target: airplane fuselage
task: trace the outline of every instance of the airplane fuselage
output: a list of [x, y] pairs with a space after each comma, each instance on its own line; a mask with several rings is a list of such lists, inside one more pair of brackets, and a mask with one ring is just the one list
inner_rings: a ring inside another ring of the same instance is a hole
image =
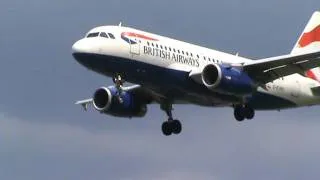
[[[231, 94], [212, 91], [189, 76], [194, 72], [200, 72], [207, 64], [231, 65], [240, 65], [254, 60], [235, 55], [229, 54], [169, 38], [127, 27], [115, 26], [102, 26], [93, 29], [82, 39], [75, 43], [73, 47], [73, 55], [78, 62], [91, 70], [107, 76], [113, 77], [117, 73], [123, 74], [125, 79], [129, 82], [142, 85], [159, 94], [178, 102], [192, 103], [204, 106], [230, 106], [242, 102], [244, 97]], [[246, 101], [252, 108], [260, 110], [276, 110], [301, 106], [306, 106], [319, 104], [320, 98], [312, 93], [311, 88], [319, 86], [319, 82], [299, 74], [293, 74], [288, 76], [282, 77], [257, 88], [257, 91], [245, 97]]]

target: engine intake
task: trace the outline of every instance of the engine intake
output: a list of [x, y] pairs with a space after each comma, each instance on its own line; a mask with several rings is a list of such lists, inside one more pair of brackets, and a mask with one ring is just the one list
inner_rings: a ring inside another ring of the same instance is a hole
[[[93, 99], [93, 105], [96, 110], [106, 114], [108, 114], [119, 117], [142, 117], [146, 115], [147, 109], [146, 103], [141, 100], [138, 96], [131, 92], [122, 92], [119, 96], [118, 91], [115, 87], [102, 87], [98, 89], [94, 92]], [[121, 97], [121, 102], [120, 100]]]
[[202, 75], [202, 80], [205, 86], [209, 88], [210, 89], [212, 89], [218, 86], [221, 80], [222, 75], [221, 73], [221, 69], [218, 65], [214, 64], [209, 64], [211, 65], [207, 65], [203, 70]]
[[97, 89], [95, 93], [94, 92], [93, 100], [93, 104], [96, 110], [100, 111], [104, 111], [108, 110], [111, 104], [112, 96], [111, 91], [107, 88], [104, 87]]
[[237, 95], [241, 96], [245, 95], [252, 94], [255, 89], [255, 87], [253, 82], [251, 78], [244, 72], [240, 70], [233, 67], [227, 67], [216, 64], [210, 64], [205, 67], [204, 68], [201, 75], [202, 81], [202, 82], [205, 86], [211, 90], [225, 94]]

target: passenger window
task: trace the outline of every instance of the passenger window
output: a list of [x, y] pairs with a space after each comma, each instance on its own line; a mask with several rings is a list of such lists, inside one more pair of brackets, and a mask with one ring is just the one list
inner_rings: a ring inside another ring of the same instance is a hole
[[163, 47], [164, 46], [160, 45], [161, 49], [163, 49]]
[[96, 37], [100, 36], [99, 35], [99, 32], [94, 32], [96, 33], [92, 33], [88, 34], [87, 38]]
[[189, 56], [189, 53], [187, 52], [186, 51], [186, 55]]
[[150, 46], [150, 43], [148, 42], [147, 41], [147, 45]]
[[193, 55], [194, 54], [190, 53], [191, 57], [193, 57]]
[[109, 33], [108, 34], [111, 39], [115, 39], [115, 36], [113, 34]]
[[178, 51], [179, 54], [180, 52], [180, 50], [176, 50]]
[[100, 37], [109, 38], [107, 34], [105, 32], [101, 32], [100, 35]]
[[182, 51], [182, 54], [184, 54], [184, 51]]
[[171, 51], [171, 47], [169, 47], [169, 51]]
[[176, 52], [175, 48], [173, 48], [173, 51]]
[[166, 45], [165, 47], [164, 47], [166, 51], [167, 49]]
[[154, 46], [154, 44], [152, 43], [153, 48]]
[[157, 43], [156, 45], [157, 49], [159, 47]]

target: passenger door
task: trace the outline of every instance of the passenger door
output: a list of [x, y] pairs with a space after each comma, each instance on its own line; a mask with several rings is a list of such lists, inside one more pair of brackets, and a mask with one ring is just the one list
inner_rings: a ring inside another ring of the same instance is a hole
[[130, 53], [134, 55], [140, 55], [140, 42], [142, 41], [138, 40], [140, 39], [134, 38], [134, 41], [130, 40], [131, 41], [130, 46]]

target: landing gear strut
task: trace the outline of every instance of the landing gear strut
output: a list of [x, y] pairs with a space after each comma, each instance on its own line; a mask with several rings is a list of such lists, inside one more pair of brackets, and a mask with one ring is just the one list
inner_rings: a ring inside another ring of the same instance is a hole
[[165, 111], [168, 117], [168, 120], [164, 122], [163, 121], [162, 127], [162, 131], [165, 136], [169, 136], [173, 134], [180, 134], [182, 130], [182, 126], [180, 121], [178, 120], [174, 120], [172, 116], [172, 104], [161, 104], [161, 109]]
[[123, 103], [123, 98], [122, 100], [121, 95], [123, 91], [123, 84], [125, 81], [121, 75], [122, 74], [117, 73], [113, 78], [113, 81], [117, 90], [117, 94], [116, 95], [117, 97], [119, 102], [122, 103]]
[[244, 121], [242, 120], [246, 119], [250, 120], [254, 118], [255, 113], [254, 109], [247, 105], [236, 105], [234, 108], [234, 116], [237, 121]]

